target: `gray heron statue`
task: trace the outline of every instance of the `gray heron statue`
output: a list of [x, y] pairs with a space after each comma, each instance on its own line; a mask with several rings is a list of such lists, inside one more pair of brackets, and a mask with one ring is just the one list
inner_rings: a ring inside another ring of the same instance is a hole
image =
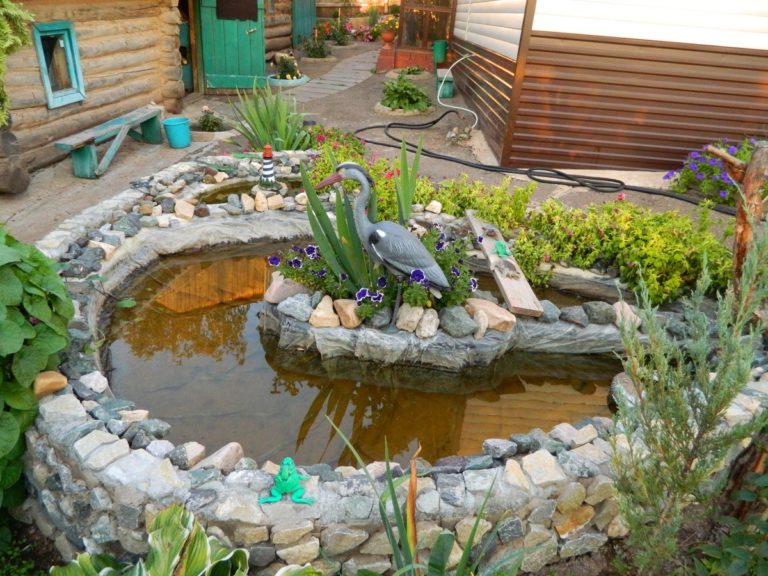
[[[319, 183], [316, 187], [321, 188], [346, 180], [353, 180], [359, 183], [360, 190], [354, 202], [353, 213], [358, 235], [365, 249], [373, 260], [380, 263], [399, 279], [409, 278], [414, 270], [421, 270], [430, 288], [437, 292], [439, 298], [439, 289], [449, 289], [450, 285], [444, 273], [435, 260], [419, 239], [402, 226], [392, 221], [373, 222], [367, 217], [367, 212], [373, 180], [364, 168], [354, 162], [345, 162], [338, 165], [336, 172]], [[394, 323], [400, 299], [399, 289], [393, 319]]]

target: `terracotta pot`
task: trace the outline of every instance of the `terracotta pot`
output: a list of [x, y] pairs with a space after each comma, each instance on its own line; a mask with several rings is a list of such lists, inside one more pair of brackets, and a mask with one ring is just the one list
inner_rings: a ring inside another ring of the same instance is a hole
[[384, 47], [390, 47], [396, 35], [394, 31], [387, 30], [381, 32], [380, 37], [383, 43], [384, 43]]

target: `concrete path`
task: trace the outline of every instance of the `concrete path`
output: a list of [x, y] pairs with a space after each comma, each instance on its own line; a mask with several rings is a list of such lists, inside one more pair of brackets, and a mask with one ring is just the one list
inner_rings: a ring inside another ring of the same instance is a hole
[[318, 78], [311, 79], [308, 83], [289, 90], [298, 103], [306, 103], [321, 98], [339, 93], [365, 81], [373, 75], [379, 55], [379, 50], [370, 50], [342, 60], [328, 72]]

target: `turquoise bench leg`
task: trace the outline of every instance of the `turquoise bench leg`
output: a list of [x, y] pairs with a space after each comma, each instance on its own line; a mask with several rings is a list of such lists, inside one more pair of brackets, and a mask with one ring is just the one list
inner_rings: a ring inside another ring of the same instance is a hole
[[140, 127], [141, 127], [142, 138], [145, 143], [162, 144], [163, 140], [159, 118], [158, 116], [155, 116], [141, 123]]
[[93, 179], [97, 178], [96, 170], [97, 166], [97, 158], [95, 144], [91, 144], [80, 148], [70, 151], [74, 175], [81, 178], [88, 178]]

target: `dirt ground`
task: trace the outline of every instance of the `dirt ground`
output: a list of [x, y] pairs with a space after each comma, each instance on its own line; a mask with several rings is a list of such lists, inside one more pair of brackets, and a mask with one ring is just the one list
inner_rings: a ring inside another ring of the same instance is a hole
[[[25, 241], [38, 240], [64, 220], [90, 206], [128, 188], [131, 181], [151, 174], [173, 163], [217, 150], [225, 151], [236, 149], [219, 142], [193, 142], [189, 148], [174, 149], [164, 145], [149, 145], [126, 140], [106, 174], [97, 180], [74, 178], [68, 159], [34, 173], [29, 189], [20, 195], [0, 195], [0, 220], [12, 234]], [[436, 119], [448, 109], [437, 105], [431, 114], [411, 117], [396, 117], [375, 112], [374, 107], [381, 96], [386, 74], [373, 74], [370, 78], [342, 92], [299, 105], [309, 120], [353, 132], [366, 127], [394, 122], [421, 123]], [[417, 130], [391, 130], [396, 137], [403, 133], [410, 142], [424, 138], [424, 148], [467, 161], [497, 164], [478, 129], [471, 140], [472, 146], [450, 144], [445, 137], [453, 127], [463, 128], [472, 125], [472, 116], [466, 112], [450, 113], [433, 128]], [[490, 184], [499, 182], [504, 175], [441, 160], [423, 157], [420, 173], [437, 179], [457, 177], [465, 172], [472, 179], [481, 179]], [[554, 184], [539, 184], [533, 202], [555, 197], [570, 205], [577, 206], [614, 199], [614, 195]], [[344, 60], [363, 51], [378, 49], [378, 44], [359, 43], [351, 47], [335, 50], [336, 62], [300, 62], [302, 70], [312, 78], [318, 78], [337, 65], [344, 66]], [[232, 118], [231, 105], [232, 97], [211, 97], [194, 94], [186, 97], [183, 114], [193, 121], [200, 115], [200, 108], [205, 104], [227, 118]], [[627, 200], [659, 210], [675, 209], [695, 214], [695, 207], [672, 199], [627, 191]], [[617, 178], [629, 184], [652, 187], [663, 186], [662, 172], [615, 172], [585, 171], [590, 174]], [[372, 154], [390, 157], [398, 153], [397, 143], [387, 139], [381, 128], [359, 134], [365, 139]], [[436, 93], [434, 76], [430, 75], [423, 80], [416, 80], [435, 102]], [[463, 98], [457, 93], [453, 98], [444, 100], [454, 106], [464, 106]], [[375, 145], [373, 141], [387, 141], [394, 144], [394, 148]], [[517, 174], [514, 179], [523, 185], [528, 179]]]

